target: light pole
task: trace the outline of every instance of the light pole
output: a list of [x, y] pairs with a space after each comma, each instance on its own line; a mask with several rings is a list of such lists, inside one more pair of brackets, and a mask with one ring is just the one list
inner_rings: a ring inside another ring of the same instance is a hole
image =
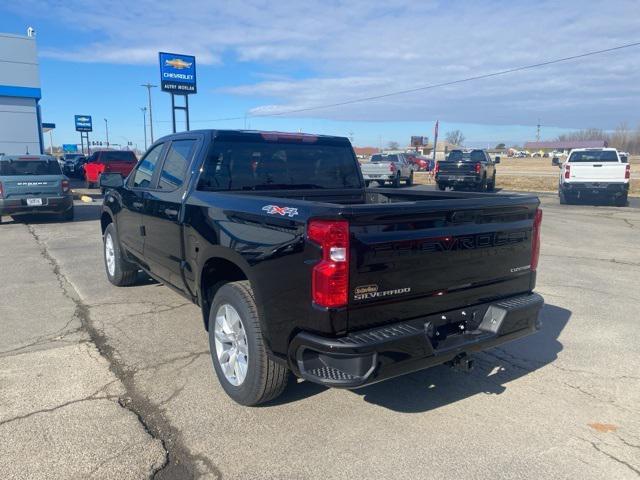
[[105, 117], [104, 120], [105, 124], [106, 138], [106, 146], [109, 147], [109, 136], [108, 125], [108, 121]]
[[144, 143], [145, 153], [147, 149], [147, 136], [146, 119], [146, 115], [147, 107], [140, 107], [140, 109], [143, 113], [143, 121], [144, 139]]
[[153, 130], [152, 111], [151, 92], [151, 88], [156, 88], [157, 86], [158, 85], [153, 85], [149, 83], [145, 83], [147, 84], [143, 84], [140, 86], [147, 88], [148, 92], [148, 104], [149, 114], [150, 138], [152, 145], [154, 141]]

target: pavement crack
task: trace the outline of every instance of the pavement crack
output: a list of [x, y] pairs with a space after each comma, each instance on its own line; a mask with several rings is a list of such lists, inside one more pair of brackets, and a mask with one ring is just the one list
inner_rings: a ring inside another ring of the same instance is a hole
[[0, 426], [14, 422], [26, 419], [39, 414], [54, 412], [68, 406], [80, 403], [101, 400], [113, 400], [119, 397], [116, 395], [109, 395], [99, 396], [99, 394], [105, 390], [112, 382], [110, 382], [93, 393], [89, 396], [78, 399], [71, 400], [54, 406], [33, 411], [26, 414], [20, 415], [1, 421], [0, 422]]
[[212, 462], [204, 456], [192, 454], [185, 445], [182, 439], [182, 433], [172, 425], [165, 415], [162, 407], [152, 402], [135, 384], [135, 370], [130, 368], [121, 360], [114, 347], [110, 344], [106, 335], [92, 322], [90, 313], [91, 307], [83, 301], [72, 284], [63, 273], [56, 259], [51, 255], [46, 244], [39, 236], [34, 226], [29, 225], [28, 229], [39, 247], [42, 256], [50, 265], [58, 281], [59, 287], [63, 295], [75, 304], [75, 314], [80, 321], [81, 329], [86, 332], [98, 351], [107, 362], [111, 371], [124, 387], [125, 394], [118, 397], [118, 404], [135, 415], [143, 429], [153, 438], [159, 441], [164, 449], [165, 455], [164, 462], [153, 470], [151, 477], [161, 479], [195, 478], [202, 474], [199, 467], [203, 468], [220, 479], [223, 475]]
[[597, 443], [587, 439], [581, 438], [584, 441], [590, 444], [595, 450], [609, 458], [614, 461], [626, 467], [632, 471], [637, 475], [640, 476], [640, 469], [639, 469], [632, 465], [628, 462], [617, 457], [613, 455], [599, 447]]

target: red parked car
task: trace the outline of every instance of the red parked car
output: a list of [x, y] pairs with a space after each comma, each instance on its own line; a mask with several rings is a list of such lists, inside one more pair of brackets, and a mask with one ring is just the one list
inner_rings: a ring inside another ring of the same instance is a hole
[[137, 158], [132, 151], [122, 150], [124, 151], [98, 151], [93, 153], [89, 158], [87, 162], [84, 166], [84, 175], [87, 188], [94, 188], [99, 182], [99, 177], [103, 172], [114, 173], [119, 173], [125, 178], [137, 164]]
[[430, 171], [431, 164], [430, 160], [422, 156], [414, 154], [404, 154], [410, 162], [416, 166], [419, 171]]

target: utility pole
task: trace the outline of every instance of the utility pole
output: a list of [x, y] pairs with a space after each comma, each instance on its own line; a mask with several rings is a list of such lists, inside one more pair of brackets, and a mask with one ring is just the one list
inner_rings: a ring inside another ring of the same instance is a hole
[[106, 140], [106, 146], [109, 147], [109, 136], [108, 125], [108, 121], [105, 117], [104, 120], [105, 124]]
[[147, 107], [140, 107], [140, 109], [143, 113], [143, 121], [144, 139], [144, 143], [145, 153], [147, 149], [147, 136], [146, 119], [146, 115]]
[[540, 131], [541, 127], [540, 123], [540, 119], [538, 119], [537, 128], [537, 132], [536, 137], [538, 143], [540, 140]]
[[147, 84], [143, 84], [140, 86], [147, 88], [148, 92], [148, 102], [149, 116], [150, 138], [152, 145], [154, 141], [153, 129], [152, 112], [151, 89], [152, 88], [156, 88], [157, 86], [158, 85], [153, 85], [149, 83], [145, 83]]

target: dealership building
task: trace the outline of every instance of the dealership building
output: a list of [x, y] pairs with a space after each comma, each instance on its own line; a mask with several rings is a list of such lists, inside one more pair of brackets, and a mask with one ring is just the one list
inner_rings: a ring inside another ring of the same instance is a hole
[[38, 154], [44, 151], [41, 116], [39, 102], [41, 96], [39, 66], [34, 32], [30, 29], [29, 34], [25, 36], [0, 33], [0, 154]]

